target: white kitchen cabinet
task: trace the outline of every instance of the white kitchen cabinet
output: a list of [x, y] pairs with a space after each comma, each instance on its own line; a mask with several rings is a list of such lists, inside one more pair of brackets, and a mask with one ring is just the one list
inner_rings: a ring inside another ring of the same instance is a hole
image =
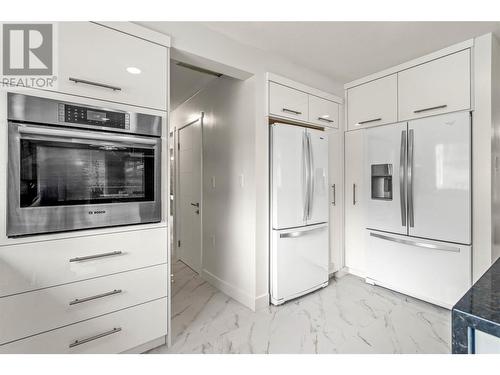
[[338, 129], [339, 125], [339, 105], [335, 102], [312, 95], [309, 95], [309, 122], [324, 127], [330, 127]]
[[365, 127], [392, 123], [397, 122], [398, 95], [397, 90], [397, 75], [393, 74], [361, 85], [347, 89], [347, 129], [350, 130]]
[[407, 120], [444, 113], [465, 110], [471, 108], [470, 50], [468, 49], [398, 72], [398, 105], [399, 121]]
[[343, 132], [336, 129], [327, 130], [329, 141], [329, 182], [330, 196], [329, 204], [330, 252], [330, 265], [329, 272], [332, 273], [340, 270], [343, 266], [342, 246], [343, 234], [343, 167]]
[[6, 343], [102, 315], [143, 303], [166, 297], [168, 270], [165, 264], [131, 271], [118, 273], [105, 277], [101, 277], [20, 294], [8, 297], [0, 298], [0, 345]]
[[364, 202], [363, 198], [364, 182], [364, 171], [363, 164], [364, 156], [363, 152], [364, 136], [364, 130], [345, 132], [345, 195], [345, 264], [351, 272], [358, 274], [363, 274], [365, 270], [365, 253]]
[[167, 305], [166, 297], [157, 300], [91, 319], [75, 324], [0, 346], [0, 354], [106, 354], [123, 352], [159, 338], [167, 334], [167, 321], [166, 317]]
[[[164, 46], [90, 22], [59, 22], [58, 27], [58, 53], [59, 57], [57, 77], [58, 91], [65, 93], [100, 99], [163, 110], [167, 110], [167, 94], [168, 48]], [[126, 68], [135, 68], [140, 70], [140, 74], [131, 74]]]
[[309, 105], [309, 95], [306, 93], [280, 84], [273, 82], [269, 82], [269, 114], [275, 116], [288, 118], [301, 121], [308, 121], [309, 117], [308, 111]]
[[0, 297], [16, 294], [53, 286], [92, 278], [149, 266], [166, 263], [168, 259], [167, 250], [167, 235], [166, 228], [159, 228], [139, 231], [130, 231], [116, 234], [107, 234], [45, 242], [41, 242], [0, 247]]

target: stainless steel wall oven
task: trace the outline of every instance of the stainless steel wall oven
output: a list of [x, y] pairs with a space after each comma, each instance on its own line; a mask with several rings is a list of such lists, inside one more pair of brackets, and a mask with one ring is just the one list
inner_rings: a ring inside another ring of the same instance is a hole
[[19, 94], [8, 93], [8, 202], [7, 235], [11, 237], [89, 228], [157, 222], [161, 221], [161, 117], [109, 108], [107, 104], [100, 107], [90, 106]]

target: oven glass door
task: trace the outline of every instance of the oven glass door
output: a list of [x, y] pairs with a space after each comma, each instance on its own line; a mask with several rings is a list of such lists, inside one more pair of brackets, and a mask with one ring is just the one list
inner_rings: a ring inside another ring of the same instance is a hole
[[[15, 124], [11, 124], [10, 155], [14, 157], [10, 161], [10, 175], [15, 177], [16, 190], [14, 200], [18, 217], [24, 218], [26, 224], [31, 220], [25, 216], [29, 208], [46, 208], [46, 211], [68, 208], [63, 216], [82, 215], [76, 209], [80, 206], [90, 207], [95, 210], [104, 205], [109, 206], [121, 203], [129, 203], [130, 211], [133, 211], [133, 203], [157, 203], [157, 191], [159, 180], [159, 166], [160, 138], [141, 137], [109, 133]], [[113, 210], [101, 211], [108, 214], [107, 223], [94, 222], [100, 226], [123, 224], [118, 217], [116, 223], [108, 216]], [[69, 221], [73, 223], [82, 221], [71, 217]], [[50, 228], [57, 232], [60, 228]], [[89, 211], [85, 209], [84, 214], [88, 215]], [[20, 163], [16, 167], [15, 159]], [[80, 228], [62, 228], [63, 230]]]

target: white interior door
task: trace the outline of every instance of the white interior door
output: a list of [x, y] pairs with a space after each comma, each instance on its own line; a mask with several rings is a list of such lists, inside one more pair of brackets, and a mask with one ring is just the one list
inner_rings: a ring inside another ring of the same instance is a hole
[[311, 165], [312, 181], [310, 203], [310, 214], [307, 223], [308, 225], [328, 222], [328, 199], [329, 195], [328, 186], [328, 136], [326, 132], [318, 130], [308, 129], [307, 132], [310, 140], [311, 154]]
[[306, 146], [306, 129], [297, 126], [281, 124], [274, 124], [272, 128], [272, 222], [273, 229], [280, 229], [297, 227], [305, 225], [306, 205], [307, 198], [306, 195], [307, 190], [305, 182], [306, 176], [305, 170], [306, 164], [305, 152]]
[[409, 235], [418, 237], [467, 244], [471, 243], [471, 128], [469, 111], [438, 116], [409, 122], [409, 169], [412, 165], [412, 179], [408, 181], [409, 198], [408, 202], [409, 210]]
[[179, 188], [178, 195], [178, 251], [179, 259], [197, 272], [201, 273], [201, 211], [202, 207], [201, 180], [202, 169], [201, 158], [201, 153], [202, 119], [180, 129], [178, 136], [179, 147], [178, 154], [178, 184]]
[[406, 158], [405, 151], [407, 136], [407, 122], [366, 129], [365, 177], [367, 182], [366, 197], [366, 211], [367, 215], [366, 228], [407, 235], [405, 173]]

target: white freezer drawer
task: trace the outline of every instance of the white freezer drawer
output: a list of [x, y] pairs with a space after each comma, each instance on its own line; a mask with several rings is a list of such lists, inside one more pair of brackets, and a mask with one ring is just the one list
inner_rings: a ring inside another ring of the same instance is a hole
[[273, 231], [272, 236], [271, 267], [271, 292], [273, 301], [279, 303], [297, 297], [315, 289], [328, 282], [329, 251], [328, 242], [328, 225], [323, 224], [287, 230]]
[[148, 303], [126, 309], [62, 328], [4, 345], [0, 345], [0, 354], [114, 354], [126, 351], [166, 335], [167, 331], [167, 308], [166, 297]]
[[368, 230], [366, 255], [367, 265], [367, 277], [377, 284], [394, 290], [450, 309], [471, 286], [471, 247], [416, 238]]
[[167, 280], [168, 270], [166, 265], [151, 267], [83, 281], [21, 294], [9, 297], [0, 298], [0, 344], [37, 334], [132, 306], [165, 297], [167, 293]]

